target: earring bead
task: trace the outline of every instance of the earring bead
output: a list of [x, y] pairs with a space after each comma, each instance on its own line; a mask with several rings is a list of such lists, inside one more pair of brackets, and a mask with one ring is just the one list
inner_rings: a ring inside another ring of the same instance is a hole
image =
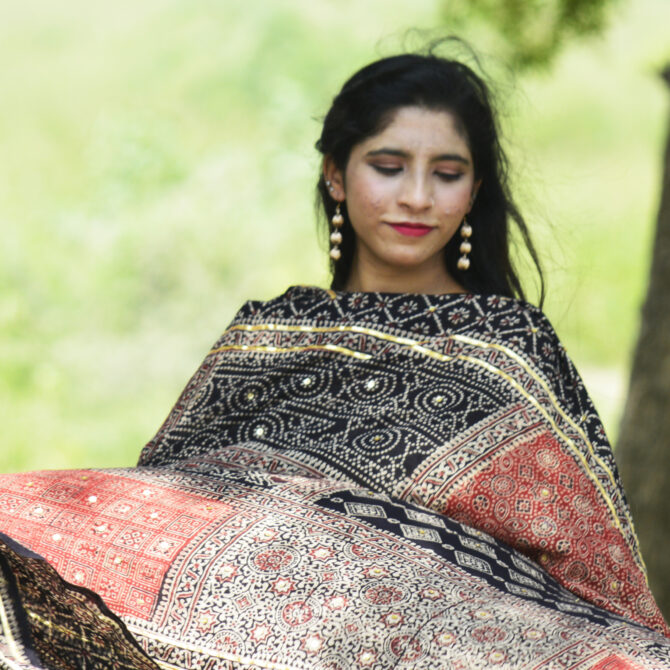
[[331, 223], [334, 229], [330, 236], [330, 241], [333, 246], [331, 248], [329, 253], [330, 257], [334, 261], [338, 261], [341, 257], [341, 251], [339, 247], [342, 241], [342, 235], [339, 229], [341, 228], [344, 222], [343, 216], [341, 213], [341, 204], [339, 201], [336, 206], [335, 213], [331, 219]]
[[465, 271], [469, 269], [471, 263], [468, 255], [472, 250], [472, 245], [469, 239], [472, 236], [473, 230], [471, 226], [464, 217], [460, 227], [461, 243], [459, 248], [461, 255], [457, 262], [457, 268], [461, 271]]
[[464, 255], [458, 259], [457, 265], [458, 269], [464, 271], [470, 268], [470, 261], [468, 257]]

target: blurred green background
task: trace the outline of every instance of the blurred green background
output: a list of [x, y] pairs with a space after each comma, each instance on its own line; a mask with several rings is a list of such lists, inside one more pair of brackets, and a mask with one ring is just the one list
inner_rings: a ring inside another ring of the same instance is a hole
[[[406, 41], [407, 28], [441, 28], [443, 2], [436, 0], [265, 0], [152, 0], [103, 3], [24, 0], [2, 3], [0, 25], [0, 471], [69, 467], [130, 465], [158, 427], [187, 380], [244, 299], [272, 297], [294, 283], [326, 284], [326, 243], [316, 235], [313, 185], [320, 164], [313, 145], [331, 98], [349, 74], [372, 59], [423, 43], [418, 37]], [[507, 142], [514, 161], [516, 186], [545, 263], [550, 287], [546, 310], [586, 380], [611, 436], [615, 435], [646, 282], [650, 240], [659, 196], [661, 159], [669, 102], [656, 72], [668, 57], [668, 0], [637, 0], [617, 3], [603, 37], [568, 45], [552, 69], [514, 78], [472, 33], [468, 36], [498, 80]]]

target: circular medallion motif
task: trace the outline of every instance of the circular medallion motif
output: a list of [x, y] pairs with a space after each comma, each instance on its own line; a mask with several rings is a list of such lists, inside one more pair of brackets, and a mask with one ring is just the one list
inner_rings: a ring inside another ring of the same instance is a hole
[[655, 610], [655, 603], [650, 593], [646, 593], [638, 596], [635, 603], [636, 609], [642, 617], [650, 617], [654, 614]]
[[527, 639], [532, 641], [536, 641], [541, 639], [545, 636], [544, 632], [538, 629], [531, 628], [524, 631], [523, 636]]
[[400, 662], [405, 663], [415, 662], [425, 654], [419, 642], [413, 635], [405, 634], [394, 637], [391, 639], [389, 647], [392, 654], [399, 659]]
[[225, 401], [231, 411], [243, 413], [255, 412], [267, 405], [270, 399], [270, 389], [267, 384], [257, 378], [249, 381], [245, 381], [239, 380], [240, 384], [234, 384], [230, 392], [225, 395]]
[[303, 369], [296, 371], [293, 375], [288, 375], [286, 380], [281, 387], [282, 392], [290, 398], [293, 397], [301, 399], [316, 398], [322, 396], [326, 398], [332, 397], [334, 389], [333, 386], [333, 371], [326, 368], [320, 367], [321, 363], [317, 357], [308, 359]]
[[434, 641], [438, 646], [445, 647], [449, 646], [455, 643], [457, 638], [454, 634], [448, 631], [444, 631], [439, 633], [435, 636]]
[[543, 467], [553, 469], [557, 468], [559, 463], [557, 455], [551, 451], [547, 449], [540, 449], [536, 454], [536, 458], [538, 463]]
[[243, 422], [239, 426], [238, 441], [242, 442], [250, 440], [265, 441], [287, 434], [284, 418], [277, 412], [259, 414], [258, 419]]
[[501, 628], [496, 626], [486, 625], [475, 628], [471, 633], [471, 636], [478, 642], [481, 644], [488, 644], [496, 642], [500, 642], [506, 639], [509, 634]]
[[388, 370], [376, 369], [372, 369], [366, 374], [362, 374], [361, 378], [351, 382], [347, 390], [348, 398], [344, 399], [345, 402], [352, 401], [358, 406], [363, 405], [370, 405], [379, 406], [380, 401], [389, 397], [396, 397], [405, 392], [406, 385], [400, 373], [392, 374]]
[[427, 391], [420, 391], [415, 398], [415, 404], [418, 408], [431, 415], [442, 414], [448, 413], [452, 408], [460, 407], [464, 404], [466, 399], [463, 389], [455, 385], [452, 387], [441, 387], [431, 388]]
[[357, 436], [352, 440], [352, 444], [355, 450], [364, 452], [368, 454], [379, 454], [388, 452], [392, 452], [401, 444], [406, 443], [407, 439], [400, 430], [392, 429], [375, 430], [373, 429]]
[[574, 561], [569, 564], [565, 573], [565, 576], [570, 582], [577, 583], [584, 581], [587, 577], [589, 573], [588, 568], [584, 562], [580, 561]]
[[383, 583], [373, 585], [364, 590], [362, 594], [363, 598], [372, 605], [381, 606], [394, 605], [403, 601], [407, 598], [407, 591], [402, 587], [393, 583]]
[[298, 562], [298, 556], [290, 548], [280, 547], [275, 548], [265, 549], [260, 550], [254, 554], [251, 560], [252, 565], [258, 570], [262, 572], [284, 572]]
[[497, 495], [506, 497], [511, 495], [516, 491], [517, 485], [515, 481], [511, 476], [505, 475], [496, 475], [491, 482], [491, 490]]
[[282, 619], [289, 627], [295, 627], [303, 625], [310, 621], [313, 617], [314, 613], [311, 607], [303, 601], [295, 601], [285, 606], [282, 610]]
[[531, 523], [531, 529], [536, 536], [544, 538], [554, 536], [557, 531], [557, 525], [554, 520], [547, 516], [537, 516]]

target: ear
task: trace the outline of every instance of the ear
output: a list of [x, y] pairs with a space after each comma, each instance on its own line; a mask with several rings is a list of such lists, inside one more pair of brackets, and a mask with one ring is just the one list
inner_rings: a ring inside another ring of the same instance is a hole
[[473, 188], [472, 189], [468, 212], [471, 210], [482, 182], [481, 178], [473, 184]]
[[324, 157], [323, 164], [323, 172], [325, 180], [330, 183], [329, 191], [331, 196], [335, 201], [342, 202], [346, 198], [344, 186], [344, 176], [341, 170], [336, 166], [334, 161], [330, 155]]

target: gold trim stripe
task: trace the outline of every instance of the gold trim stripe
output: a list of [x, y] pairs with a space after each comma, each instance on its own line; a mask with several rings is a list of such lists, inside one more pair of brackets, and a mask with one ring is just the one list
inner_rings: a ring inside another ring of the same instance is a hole
[[[421, 342], [411, 338], [395, 336], [374, 329], [356, 325], [328, 327], [267, 323], [258, 325], [242, 324], [232, 326], [225, 332], [234, 331], [304, 332], [323, 333], [351, 332], [406, 346], [412, 351], [446, 363], [455, 359], [469, 361], [505, 379], [538, 409], [581, 461], [590, 477], [605, 500], [619, 531], [624, 532], [615, 507], [612, 501], [595, 474], [588, 465], [581, 451], [572, 440], [560, 429], [535, 397], [526, 392], [514, 379], [491, 364], [476, 358], [461, 354], [451, 355], [442, 354], [426, 347]], [[462, 335], [450, 334], [448, 338], [485, 349], [494, 349], [504, 353], [516, 362], [543, 388], [556, 411], [582, 438], [592, 457], [603, 470], [615, 488], [618, 488], [613, 474], [599, 457], [584, 431], [575, 423], [563, 409], [546, 382], [513, 350], [506, 346], [488, 342]], [[334, 345], [298, 346], [284, 348], [273, 346], [230, 345], [213, 349], [210, 354], [230, 349], [256, 351], [267, 353], [278, 353], [316, 349], [325, 349], [367, 360], [373, 356]], [[638, 546], [632, 547], [647, 580], [645, 565]], [[624, 506], [623, 513], [630, 526], [633, 537], [636, 538], [631, 518]]]
[[[532, 378], [542, 387], [556, 410], [561, 416], [582, 438], [592, 457], [605, 473], [615, 489], [619, 488], [612, 472], [598, 455], [585, 432], [563, 409], [549, 386], [541, 376], [535, 372], [519, 354], [506, 346], [487, 342], [461, 335], [451, 335], [452, 339], [483, 348], [499, 350], [517, 362], [526, 372]], [[559, 429], [542, 408], [537, 403], [538, 407], [568, 444], [575, 451], [589, 472], [591, 472], [584, 460], [581, 452], [567, 435]], [[594, 475], [593, 480], [605, 499], [615, 519], [618, 528], [623, 533], [617, 512], [609, 496], [604, 490], [598, 479]], [[643, 570], [644, 576], [647, 582], [646, 567], [640, 551], [638, 539], [635, 548], [635, 555]], [[622, 506], [623, 513], [631, 529], [633, 537], [637, 540], [632, 519], [625, 506]], [[536, 402], [533, 396], [523, 393], [529, 398]]]
[[532, 404], [536, 407], [555, 431], [572, 449], [576, 454], [597, 488], [603, 496], [609, 508], [620, 531], [623, 533], [617, 514], [612, 502], [595, 475], [591, 470], [585, 457], [572, 441], [557, 425], [553, 419], [542, 406], [536, 398], [523, 389], [519, 383], [510, 376], [485, 361], [472, 357], [459, 354], [458, 358], [465, 360], [484, 368], [504, 379]]
[[[333, 327], [294, 326], [282, 324], [271, 324], [250, 325], [244, 324], [230, 327], [226, 332], [233, 331], [239, 331], [252, 332], [265, 330], [271, 332], [311, 332], [318, 333], [351, 332], [367, 335], [375, 338], [406, 346], [422, 354], [443, 360], [450, 360], [454, 358], [433, 351], [425, 347], [418, 341], [408, 338], [395, 336], [372, 329], [354, 325]], [[326, 350], [344, 354], [364, 360], [373, 358], [372, 354], [367, 354], [336, 345], [328, 344], [324, 345], [309, 345], [289, 347], [279, 347], [264, 345], [255, 346], [251, 345], [225, 345], [211, 350], [208, 355], [228, 350], [240, 350], [257, 351], [265, 353], [278, 353], [294, 351], [315, 350]]]
[[227, 345], [211, 350], [208, 355], [226, 351], [249, 351], [263, 353], [285, 353], [297, 351], [322, 350], [336, 352], [362, 360], [372, 359], [372, 355], [360, 352], [343, 347], [327, 344], [325, 345], [315, 345], [301, 346], [283, 347], [255, 345]]
[[545, 391], [564, 418], [582, 438], [588, 447], [591, 454], [611, 477], [612, 484], [616, 487], [616, 482], [606, 466], [599, 459], [588, 437], [581, 427], [568, 415], [562, 410], [553, 393], [548, 385], [527, 363], [523, 358], [513, 350], [505, 346], [494, 343], [490, 343], [465, 336], [459, 335], [451, 335], [451, 339], [459, 341], [486, 349], [493, 349], [501, 351], [521, 365], [524, 369]]
[[265, 323], [256, 325], [242, 324], [230, 327], [226, 332], [239, 330], [249, 332], [265, 330], [283, 332], [314, 332], [318, 333], [339, 332], [352, 332], [369, 335], [380, 339], [408, 345], [412, 345], [418, 343], [413, 339], [391, 335], [377, 330], [355, 325], [330, 327], [306, 326], [305, 325], [295, 326], [284, 324]]

